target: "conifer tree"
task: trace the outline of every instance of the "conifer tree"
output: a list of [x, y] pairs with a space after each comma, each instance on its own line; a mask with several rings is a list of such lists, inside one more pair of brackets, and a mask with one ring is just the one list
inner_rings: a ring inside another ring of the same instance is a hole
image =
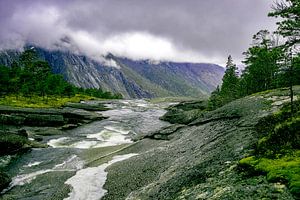
[[222, 80], [223, 81], [222, 84], [220, 94], [222, 98], [223, 104], [227, 103], [239, 97], [238, 93], [239, 83], [239, 79], [236, 66], [233, 62], [231, 55], [229, 55], [226, 66], [226, 70]]
[[269, 12], [269, 16], [278, 18], [279, 17], [283, 20], [281, 20], [276, 24], [278, 25], [277, 32], [278, 33], [284, 37], [288, 39], [287, 40], [285, 44], [286, 47], [291, 47], [297, 45], [299, 45], [300, 41], [300, 30], [299, 32], [300, 26], [300, 1], [298, 0], [281, 0], [283, 1], [278, 1], [274, 4], [273, 8], [273, 12]]
[[300, 0], [282, 0], [275, 3], [273, 7], [273, 12], [269, 12], [269, 16], [274, 17], [279, 17], [282, 19], [276, 24], [278, 25], [277, 29], [277, 33], [283, 36], [286, 40], [285, 45], [282, 46], [285, 48], [286, 56], [285, 61], [287, 72], [289, 75], [289, 86], [290, 90], [291, 108], [291, 114], [293, 114], [293, 84], [294, 84], [293, 80], [295, 76], [294, 65], [293, 66], [294, 57], [298, 57], [299, 55], [300, 33]]
[[282, 58], [282, 48], [278, 47], [277, 42], [277, 35], [272, 35], [266, 30], [262, 30], [253, 36], [253, 44], [244, 54], [246, 57], [244, 62], [246, 65], [244, 72], [243, 70], [242, 78], [241, 91], [243, 95], [246, 95], [270, 89], [277, 88], [277, 78], [279, 67], [278, 61]]

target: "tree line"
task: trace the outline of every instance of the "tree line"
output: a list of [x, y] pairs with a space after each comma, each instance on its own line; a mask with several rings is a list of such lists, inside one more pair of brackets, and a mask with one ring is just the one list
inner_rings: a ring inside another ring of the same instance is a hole
[[0, 66], [0, 96], [12, 94], [17, 95], [15, 96], [21, 95], [29, 98], [35, 95], [44, 97], [56, 95], [70, 97], [76, 94], [82, 94], [91, 96], [99, 98], [111, 99], [122, 98], [121, 94], [113, 94], [109, 92], [103, 91], [100, 89], [91, 88], [87, 89], [81, 88], [76, 87], [64, 80], [62, 75], [54, 74], [51, 72], [51, 68], [48, 62], [39, 59], [34, 49], [28, 49], [23, 52], [19, 57], [19, 59], [12, 62], [11, 66]]
[[278, 18], [280, 17], [281, 21], [277, 22], [277, 30], [273, 33], [271, 33], [267, 30], [262, 30], [253, 36], [253, 40], [252, 44], [244, 54], [245, 58], [243, 62], [245, 64], [245, 68], [240, 75], [236, 66], [231, 56], [228, 57], [228, 59], [222, 85], [212, 92], [209, 102], [210, 108], [214, 109], [234, 100], [251, 94], [271, 89], [283, 87], [290, 87], [291, 106], [291, 111], [293, 111], [293, 85], [300, 84], [300, 53], [299, 49], [300, 37], [300, 0], [286, 0], [276, 2], [273, 6], [269, 16]]

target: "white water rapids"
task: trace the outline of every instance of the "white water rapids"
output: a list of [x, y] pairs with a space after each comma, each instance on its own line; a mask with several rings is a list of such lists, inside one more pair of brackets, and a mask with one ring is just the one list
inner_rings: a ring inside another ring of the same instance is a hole
[[127, 155], [122, 155], [113, 157], [113, 159], [107, 163], [101, 165], [97, 167], [93, 167], [87, 168], [77, 171], [76, 175], [67, 180], [65, 183], [71, 185], [73, 190], [69, 193], [69, 197], [64, 199], [65, 200], [98, 200], [102, 198], [105, 194], [107, 192], [103, 187], [105, 183], [107, 177], [107, 173], [105, 170], [106, 168], [114, 163], [121, 161], [122, 161], [138, 154], [125, 154]]
[[[89, 152], [100, 152], [104, 149], [119, 145], [132, 143], [131, 136], [138, 134], [146, 134], [169, 125], [167, 122], [160, 121], [159, 119], [166, 111], [162, 109], [168, 105], [163, 105], [153, 104], [143, 100], [123, 100], [113, 102], [108, 105], [111, 109], [100, 113], [110, 118], [101, 121], [97, 121], [66, 131], [61, 135], [43, 136], [43, 141], [47, 142], [50, 148], [40, 149], [35, 149], [21, 156], [10, 168], [13, 177], [9, 187], [2, 191], [0, 198], [26, 200], [30, 199], [37, 200], [54, 195], [61, 189], [66, 192], [57, 199], [74, 200], [99, 200], [105, 195], [106, 191], [103, 187], [107, 178], [106, 168], [111, 165], [137, 155], [132, 153], [128, 154], [115, 156], [108, 162], [96, 167], [85, 167], [86, 162], [92, 157], [86, 157], [82, 155], [90, 155]], [[66, 197], [67, 191], [63, 189], [66, 184], [70, 186], [71, 192]], [[91, 155], [97, 157], [97, 153]], [[26, 190], [26, 194], [22, 193]]]

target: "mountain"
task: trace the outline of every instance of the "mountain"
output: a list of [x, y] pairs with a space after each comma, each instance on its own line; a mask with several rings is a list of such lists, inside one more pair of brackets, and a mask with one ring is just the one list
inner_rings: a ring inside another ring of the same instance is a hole
[[[53, 73], [62, 74], [66, 80], [78, 87], [91, 88], [98, 88], [115, 93], [121, 93], [126, 98], [148, 98], [170, 96], [191, 96], [193, 97], [206, 96], [220, 84], [224, 72], [223, 68], [215, 64], [199, 63], [156, 62], [148, 60], [134, 60], [119, 57], [109, 54], [100, 61], [95, 60], [83, 55], [79, 55], [66, 51], [52, 51], [41, 48], [35, 48], [40, 58], [47, 61], [51, 64]], [[21, 53], [17, 51], [4, 51], [0, 53], [0, 63], [9, 66]]]

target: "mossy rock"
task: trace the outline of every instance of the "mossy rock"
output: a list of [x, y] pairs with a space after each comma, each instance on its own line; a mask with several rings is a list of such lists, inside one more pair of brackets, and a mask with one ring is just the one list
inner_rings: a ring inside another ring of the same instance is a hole
[[5, 173], [0, 171], [0, 191], [1, 191], [7, 187], [8, 187], [9, 183], [11, 182], [11, 178]]
[[173, 124], [188, 124], [195, 120], [196, 119], [203, 115], [204, 112], [200, 110], [195, 110], [185, 111], [174, 109], [176, 110], [171, 110], [166, 113], [166, 114], [159, 119], [166, 121], [167, 121]]
[[275, 159], [261, 158], [253, 156], [247, 157], [239, 161], [239, 166], [246, 169], [248, 171], [258, 174], [267, 174], [267, 180], [271, 182], [280, 182], [288, 185], [290, 191], [296, 198], [300, 198], [300, 151], [294, 151], [293, 154], [281, 157], [282, 158]]
[[262, 138], [258, 141], [257, 148], [257, 153], [260, 154], [273, 157], [277, 154], [284, 154], [288, 152], [292, 149], [300, 149], [300, 117], [296, 117], [288, 120], [281, 123], [278, 123], [268, 135]]
[[29, 144], [29, 140], [26, 137], [10, 133], [1, 133], [0, 136], [0, 155], [15, 153], [23, 149], [26, 144]]

